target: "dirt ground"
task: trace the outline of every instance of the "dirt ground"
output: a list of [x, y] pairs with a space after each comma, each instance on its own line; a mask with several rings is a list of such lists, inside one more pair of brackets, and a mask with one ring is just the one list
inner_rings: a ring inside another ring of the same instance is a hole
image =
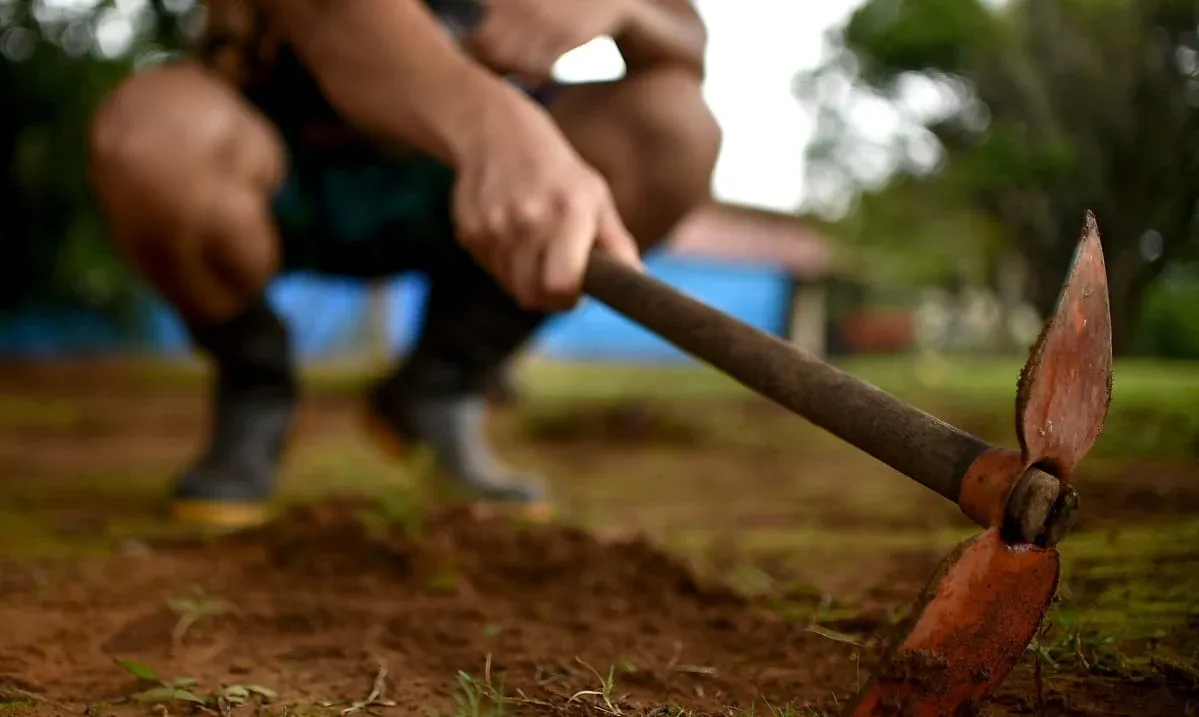
[[[157, 502], [173, 471], [194, 452], [204, 432], [204, 408], [195, 386], [150, 379], [125, 368], [95, 366], [0, 369], [0, 715], [134, 714], [409, 715], [836, 715], [866, 678], [894, 625], [946, 551], [973, 530], [951, 505], [765, 403], [737, 394], [653, 400], [537, 398], [497, 416], [495, 435], [508, 456], [545, 474], [560, 499], [561, 521], [545, 526], [424, 508], [419, 501], [420, 465], [394, 466], [363, 442], [355, 427], [356, 400], [331, 390], [308, 399], [282, 485], [287, 508], [275, 524], [226, 538], [179, 535], [156, 520]], [[1079, 481], [1085, 515], [1078, 534], [1062, 546], [1067, 562], [1061, 597], [1039, 642], [983, 712], [989, 715], [1190, 715], [1199, 710], [1199, 519], [1199, 465], [1134, 457], [1098, 461]], [[980, 433], [994, 421], [975, 417]]]

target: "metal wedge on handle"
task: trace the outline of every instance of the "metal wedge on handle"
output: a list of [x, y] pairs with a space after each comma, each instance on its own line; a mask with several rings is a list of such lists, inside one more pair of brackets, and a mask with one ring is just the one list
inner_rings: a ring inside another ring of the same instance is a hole
[[995, 447], [781, 340], [745, 324], [599, 252], [593, 254], [583, 286], [586, 293], [688, 353], [953, 502], [986, 532], [959, 545], [944, 561], [920, 597], [911, 619], [902, 627], [882, 663], [846, 714], [856, 717], [899, 715], [930, 717], [953, 714], [986, 696], [1004, 680], [1035, 634], [1058, 586], [1061, 561], [1055, 545], [1067, 534], [1075, 519], [1079, 498], [1069, 484], [1076, 467], [1100, 435], [1111, 399], [1112, 347], [1106, 271], [1096, 218], [1088, 212], [1072, 265], [1053, 316], [1048, 319], [1019, 378], [1015, 409], [1020, 451]]

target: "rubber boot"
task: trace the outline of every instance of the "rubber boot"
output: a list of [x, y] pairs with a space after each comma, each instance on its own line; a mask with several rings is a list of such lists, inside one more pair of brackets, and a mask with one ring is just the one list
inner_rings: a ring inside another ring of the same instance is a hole
[[[548, 494], [542, 482], [531, 476], [518, 473], [496, 458], [484, 433], [488, 402], [485, 390], [436, 392], [428, 390], [410, 364], [405, 368], [375, 385], [368, 395], [368, 403], [375, 427], [389, 434], [393, 445], [402, 450], [408, 446], [418, 446], [429, 451], [434, 459], [436, 472], [434, 491], [440, 502], [473, 504], [536, 520], [548, 519], [550, 511]], [[455, 367], [444, 367], [447, 372], [453, 372]]]
[[179, 477], [171, 497], [171, 516], [179, 522], [231, 529], [249, 527], [266, 522], [286, 440], [291, 430], [298, 391], [287, 327], [261, 298], [230, 320], [207, 326], [189, 327], [195, 343], [209, 356], [213, 364], [211, 427], [208, 447], [197, 462]]
[[368, 396], [372, 427], [385, 430], [388, 447], [420, 446], [432, 453], [438, 479], [434, 490], [457, 501], [487, 505], [534, 519], [548, 518], [548, 493], [541, 481], [515, 472], [494, 457], [484, 427], [490, 388], [521, 347], [547, 319], [546, 315], [523, 310], [484, 272], [472, 264], [459, 263], [434, 273], [418, 343], [400, 368], [373, 387]]

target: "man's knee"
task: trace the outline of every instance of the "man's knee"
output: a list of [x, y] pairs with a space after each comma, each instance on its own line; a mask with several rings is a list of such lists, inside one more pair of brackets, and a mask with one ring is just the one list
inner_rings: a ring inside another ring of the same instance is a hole
[[[226, 295], [249, 293], [264, 284], [278, 267], [278, 252], [269, 213], [270, 196], [283, 177], [283, 149], [271, 126], [247, 106], [235, 90], [201, 68], [182, 64], [133, 75], [112, 93], [93, 116], [89, 134], [90, 177], [95, 194], [107, 218], [111, 241], [176, 303], [191, 308], [230, 303]], [[190, 276], [191, 288], [178, 283]]]
[[130, 76], [107, 97], [92, 117], [88, 134], [89, 166], [92, 182], [103, 203], [117, 210], [133, 196], [140, 207], [164, 209], [200, 199], [195, 185], [219, 179], [266, 188], [281, 182], [283, 172], [282, 151], [272, 128], [249, 110], [235, 90], [196, 65], [167, 66]]
[[722, 143], [722, 131], [711, 110], [703, 98], [699, 79], [691, 73], [671, 68], [637, 73], [621, 81], [624, 86], [618, 91], [623, 97], [618, 110], [622, 116], [615, 119], [623, 126], [632, 146], [637, 190], [645, 199], [671, 214], [681, 216], [710, 197], [712, 175]]
[[181, 159], [180, 154], [192, 155], [201, 149], [203, 124], [179, 122], [176, 116], [180, 105], [191, 103], [191, 94], [179, 80], [186, 75], [175, 68], [160, 68], [129, 76], [103, 101], [91, 119], [88, 138], [90, 170], [93, 179], [102, 195], [108, 195], [113, 183], [121, 183], [143, 175], [157, 172], [162, 165], [173, 157]]

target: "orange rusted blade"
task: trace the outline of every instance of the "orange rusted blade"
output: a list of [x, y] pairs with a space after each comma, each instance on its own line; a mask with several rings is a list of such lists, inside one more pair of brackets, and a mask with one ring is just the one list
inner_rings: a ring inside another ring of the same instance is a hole
[[992, 522], [987, 532], [964, 543], [946, 559], [922, 595], [908, 631], [892, 647], [879, 671], [847, 713], [853, 717], [937, 717], [967, 713], [1006, 678], [1037, 632], [1056, 591], [1060, 573], [1060, 559], [1056, 549], [1006, 544], [1000, 532], [1005, 495], [1026, 470], [1036, 465], [1065, 483], [1101, 434], [1111, 400], [1112, 364], [1111, 324], [1105, 265], [1096, 219], [1090, 212], [1054, 314], [1046, 323], [1020, 376], [1015, 419], [1022, 454], [996, 449], [983, 454], [970, 466], [962, 483], [970, 501], [963, 508]]
[[1061, 571], [1057, 550], [1005, 544], [997, 528], [964, 542], [944, 560], [918, 602], [919, 609], [905, 636], [893, 646], [878, 671], [846, 713], [850, 717], [942, 717], [964, 714], [1006, 678], [1038, 630], [1055, 593]]
[[1054, 315], [1048, 320], [1032, 350], [1019, 382], [1016, 413], [1017, 431], [1026, 465], [1041, 464], [1048, 473], [1063, 481], [1070, 480], [1078, 464], [1099, 437], [1110, 406], [1112, 378], [1112, 336], [1107, 279], [1099, 232], [1094, 215], [1088, 211], [1082, 236]]

